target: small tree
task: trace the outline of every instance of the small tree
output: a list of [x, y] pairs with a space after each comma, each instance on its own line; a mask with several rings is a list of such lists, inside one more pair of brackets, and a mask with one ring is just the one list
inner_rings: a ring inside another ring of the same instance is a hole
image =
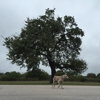
[[32, 71], [27, 72], [26, 77], [26, 78], [30, 78], [34, 80], [34, 79], [37, 80], [48, 80], [49, 78], [49, 74], [43, 70], [39, 69], [40, 68], [36, 68], [34, 69], [33, 67]]
[[62, 70], [58, 70], [56, 73], [56, 75], [60, 76], [61, 75], [65, 74]]
[[81, 38], [82, 37], [84, 36], [84, 32], [78, 26], [75, 21], [74, 17], [69, 16], [59, 17], [55, 17], [55, 12], [54, 14], [55, 9], [51, 10], [50, 9], [46, 9], [45, 15], [39, 16], [38, 18], [34, 19], [30, 19], [28, 18], [27, 20], [24, 28], [22, 28], [20, 35], [16, 36], [15, 34], [14, 36], [5, 38], [4, 44], [8, 49], [9, 51], [7, 55], [8, 55], [8, 59], [12, 61], [13, 65], [15, 63], [20, 66], [24, 67], [26, 66], [28, 70], [34, 69], [32, 68], [34, 67], [38, 67], [41, 61], [42, 63], [42, 64], [46, 66], [50, 66], [51, 70], [51, 81], [56, 72], [56, 68], [63, 69], [67, 70], [68, 72], [71, 71], [77, 74], [80, 73], [84, 72], [87, 68], [86, 62], [83, 60], [78, 58], [78, 56], [80, 53], [81, 49], [80, 47], [82, 43]]
[[96, 74], [92, 73], [88, 73], [87, 76], [87, 78], [96, 78]]
[[98, 73], [97, 78], [100, 79], [100, 73]]

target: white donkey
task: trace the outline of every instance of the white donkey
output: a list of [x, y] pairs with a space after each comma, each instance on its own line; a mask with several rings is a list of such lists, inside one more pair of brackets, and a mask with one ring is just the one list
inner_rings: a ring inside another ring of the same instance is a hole
[[62, 84], [64, 80], [64, 79], [68, 79], [68, 77], [65, 73], [65, 75], [59, 76], [54, 76], [53, 81], [52, 88], [56, 87], [55, 86], [55, 83], [58, 83], [58, 87], [59, 89], [60, 85], [63, 90]]

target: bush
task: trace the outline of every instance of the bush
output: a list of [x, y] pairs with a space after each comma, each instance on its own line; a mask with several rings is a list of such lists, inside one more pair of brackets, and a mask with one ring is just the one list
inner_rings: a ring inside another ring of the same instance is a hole
[[58, 70], [56, 73], [57, 76], [60, 76], [65, 74], [62, 70]]

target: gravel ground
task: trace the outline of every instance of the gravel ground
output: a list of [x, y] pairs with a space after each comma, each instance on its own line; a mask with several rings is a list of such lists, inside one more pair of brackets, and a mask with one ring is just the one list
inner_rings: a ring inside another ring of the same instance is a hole
[[64, 86], [66, 85], [62, 86], [65, 88], [63, 89], [57, 88], [57, 87], [53, 89], [52, 90], [52, 86], [50, 85], [0, 85], [0, 100], [100, 100], [100, 86]]

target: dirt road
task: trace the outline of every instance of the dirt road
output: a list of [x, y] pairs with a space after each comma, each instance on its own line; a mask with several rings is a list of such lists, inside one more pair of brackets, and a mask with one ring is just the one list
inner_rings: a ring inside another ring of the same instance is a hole
[[51, 85], [0, 85], [0, 100], [100, 100], [100, 86], [64, 86], [66, 85], [62, 86], [65, 88], [63, 89], [57, 88], [57, 87], [54, 89], [53, 90]]

